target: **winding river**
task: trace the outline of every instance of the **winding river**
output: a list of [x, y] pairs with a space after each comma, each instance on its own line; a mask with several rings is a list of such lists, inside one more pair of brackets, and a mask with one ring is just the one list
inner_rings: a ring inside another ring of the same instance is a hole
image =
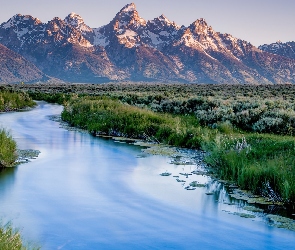
[[[57, 122], [50, 119], [50, 115], [58, 115], [63, 110], [61, 106], [39, 102], [37, 107], [30, 111], [0, 114], [0, 125], [10, 130], [20, 149], [36, 149], [41, 151], [39, 157], [14, 169], [5, 170], [0, 173], [0, 217], [4, 221], [12, 221], [13, 225], [21, 229], [24, 237], [38, 243], [44, 249], [295, 249], [295, 232], [273, 227], [264, 222], [262, 218], [241, 218], [232, 212], [241, 212], [242, 208], [238, 205], [228, 205], [223, 201], [229, 198], [224, 190], [214, 183], [209, 187], [200, 187], [195, 190], [185, 190], [183, 183], [177, 181], [172, 176], [162, 176], [158, 174], [168, 171], [174, 175], [195, 170], [199, 166], [170, 164], [171, 159], [164, 156], [144, 155], [139, 146], [93, 137], [87, 133], [67, 130]], [[201, 183], [210, 183], [209, 177], [193, 175], [183, 179], [188, 183], [196, 179]], [[214, 188], [220, 190], [214, 195], [205, 195]]]

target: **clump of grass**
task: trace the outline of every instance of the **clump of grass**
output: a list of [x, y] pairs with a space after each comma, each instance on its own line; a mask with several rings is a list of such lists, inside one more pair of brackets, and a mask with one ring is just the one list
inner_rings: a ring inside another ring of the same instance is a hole
[[20, 233], [17, 230], [13, 229], [12, 225], [11, 224], [7, 224], [4, 226], [0, 227], [0, 249], [4, 250], [19, 249], [25, 249], [22, 247], [23, 245]]
[[23, 242], [20, 232], [16, 229], [14, 229], [11, 223], [7, 223], [6, 225], [0, 225], [0, 249], [3, 250], [28, 250], [30, 249], [35, 250], [40, 249], [39, 247], [31, 246], [29, 246]]
[[63, 112], [62, 113], [62, 119], [68, 122], [72, 125], [88, 130], [93, 134], [103, 134], [107, 135], [128, 137], [151, 140], [177, 146], [195, 148], [199, 148], [201, 144], [200, 137], [202, 130], [196, 118], [192, 116], [175, 116], [168, 114], [164, 114], [156, 113], [146, 109], [124, 104], [117, 100], [105, 97], [85, 97], [81, 98], [73, 98], [66, 104]]
[[0, 129], [0, 167], [9, 167], [13, 166], [17, 158], [16, 149], [16, 143], [13, 139], [11, 135], [4, 129], [2, 129], [4, 128]]
[[27, 93], [23, 92], [18, 92], [5, 90], [1, 90], [0, 93], [0, 112], [3, 112], [17, 110], [22, 109], [26, 107], [33, 107], [35, 104], [35, 102], [31, 99]]
[[231, 135], [220, 135], [218, 139], [208, 144], [211, 154], [205, 160], [217, 170], [219, 177], [236, 182], [242, 189], [250, 190], [255, 193], [262, 194], [268, 197], [274, 201], [295, 202], [295, 140], [291, 137], [283, 136], [251, 134], [241, 135], [236, 134], [235, 136]]

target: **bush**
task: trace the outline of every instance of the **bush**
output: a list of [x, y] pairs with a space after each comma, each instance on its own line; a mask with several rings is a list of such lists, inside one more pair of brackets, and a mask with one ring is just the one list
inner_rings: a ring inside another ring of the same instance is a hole
[[1, 90], [0, 93], [0, 112], [10, 111], [17, 110], [27, 107], [33, 107], [35, 104], [35, 102], [31, 99], [27, 93], [23, 92], [15, 92], [11, 91]]
[[16, 143], [12, 138], [10, 134], [4, 129], [0, 129], [0, 167], [9, 167], [13, 166], [17, 158], [16, 151]]

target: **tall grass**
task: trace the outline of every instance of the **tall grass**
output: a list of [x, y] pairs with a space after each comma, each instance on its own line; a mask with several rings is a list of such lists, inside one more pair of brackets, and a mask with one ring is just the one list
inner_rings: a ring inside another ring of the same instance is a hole
[[6, 130], [2, 128], [1, 130], [0, 128], [0, 168], [13, 166], [17, 158], [16, 151], [16, 143], [13, 139], [11, 135]]
[[211, 154], [207, 157], [206, 161], [215, 168], [218, 174], [222, 178], [236, 182], [241, 188], [250, 190], [255, 193], [262, 194], [269, 196], [275, 201], [295, 202], [295, 141], [293, 137], [282, 136], [254, 134], [239, 135], [219, 135], [219, 138], [207, 144], [206, 147], [210, 150]]
[[30, 249], [35, 250], [40, 249], [39, 247], [31, 246], [23, 242], [20, 232], [18, 230], [14, 229], [10, 222], [5, 225], [0, 225], [0, 249], [3, 250], [28, 250]]
[[194, 148], [199, 148], [201, 144], [200, 138], [201, 138], [202, 129], [198, 124], [198, 122], [194, 116], [175, 116], [168, 114], [161, 114], [153, 112], [149, 110], [124, 104], [117, 100], [104, 97], [84, 97], [82, 98], [73, 98], [66, 104], [62, 113], [62, 119], [68, 122], [72, 125], [88, 130], [93, 134], [97, 134], [129, 137], [143, 139], [148, 139], [173, 145]]
[[33, 107], [35, 104], [35, 102], [31, 99], [27, 93], [23, 92], [17, 92], [5, 90], [1, 90], [0, 93], [0, 112], [3, 112], [17, 110], [22, 109], [26, 107]]

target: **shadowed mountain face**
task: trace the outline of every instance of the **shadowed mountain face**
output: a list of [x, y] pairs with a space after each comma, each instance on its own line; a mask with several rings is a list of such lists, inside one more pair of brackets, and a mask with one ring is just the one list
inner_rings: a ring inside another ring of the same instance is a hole
[[133, 3], [122, 8], [108, 24], [99, 28], [91, 28], [85, 24], [82, 17], [74, 13], [69, 14], [65, 19], [55, 18], [47, 23], [43, 23], [33, 16], [16, 15], [0, 25], [0, 43], [21, 55], [34, 64], [43, 72], [49, 76], [72, 82], [103, 82], [115, 80], [152, 81], [174, 81], [204, 83], [241, 83], [258, 84], [281, 83], [295, 83], [295, 56], [289, 58], [284, 54], [275, 55], [270, 51], [263, 48], [259, 49], [247, 42], [234, 37], [228, 34], [222, 34], [213, 30], [204, 19], [199, 19], [187, 27], [178, 25], [168, 19], [163, 15], [148, 21], [142, 19]]
[[0, 44], [0, 82], [5, 82], [14, 83], [23, 81], [28, 82], [33, 82], [41, 80], [46, 80], [47, 78], [34, 64], [28, 61], [24, 58], [11, 50]]
[[268, 44], [266, 44], [259, 46], [259, 50], [260, 49], [267, 52], [279, 55], [293, 59], [295, 59], [295, 43], [294, 41], [285, 43], [280, 42], [282, 41], [277, 41], [276, 43]]

